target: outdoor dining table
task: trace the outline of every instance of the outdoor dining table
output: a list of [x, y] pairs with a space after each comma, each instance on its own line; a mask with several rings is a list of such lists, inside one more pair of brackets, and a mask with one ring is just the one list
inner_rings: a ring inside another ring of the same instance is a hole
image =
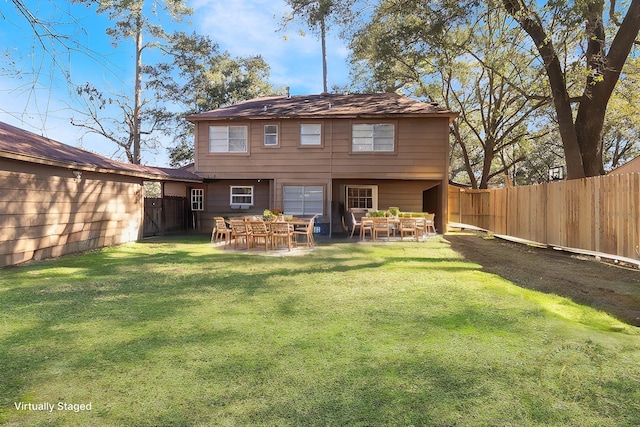
[[[374, 217], [361, 217], [361, 229], [360, 236], [361, 240], [364, 240], [366, 236], [366, 232], [369, 231], [371, 236], [371, 240], [375, 240], [374, 235], [372, 228], [373, 227]], [[400, 224], [400, 219], [397, 217], [387, 217], [388, 229], [387, 236], [396, 235], [396, 231]]]
[[[258, 241], [254, 238], [258, 236], [260, 246], [264, 246], [265, 250], [274, 248], [274, 244], [282, 239], [282, 230], [276, 235], [272, 233], [276, 232], [274, 225], [279, 224], [286, 223], [293, 237], [293, 242], [297, 245], [297, 241], [296, 237], [300, 235], [306, 235], [307, 239], [306, 244], [307, 248], [313, 246], [313, 229], [308, 227], [312, 227], [310, 219], [299, 218], [287, 219], [279, 218], [273, 221], [270, 221], [251, 216], [244, 216], [246, 217], [231, 218], [225, 222], [231, 226], [231, 237], [235, 239], [242, 239], [246, 248], [249, 249], [255, 246]], [[240, 229], [241, 233], [234, 233], [234, 222], [236, 229]], [[259, 235], [254, 235], [255, 231], [260, 229], [265, 231], [260, 231]], [[237, 241], [234, 239], [234, 248], [237, 248]]]

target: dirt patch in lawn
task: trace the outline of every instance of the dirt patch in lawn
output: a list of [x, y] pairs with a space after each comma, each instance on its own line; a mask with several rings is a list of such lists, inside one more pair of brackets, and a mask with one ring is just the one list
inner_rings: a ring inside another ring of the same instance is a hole
[[481, 265], [483, 270], [500, 276], [522, 287], [567, 297], [576, 302], [590, 306], [606, 312], [626, 323], [640, 327], [640, 270], [636, 268], [625, 268], [597, 260], [593, 257], [573, 254], [548, 248], [542, 248], [511, 242], [481, 234], [463, 233], [452, 233], [445, 235], [445, 239], [450, 242], [452, 248], [470, 261]]

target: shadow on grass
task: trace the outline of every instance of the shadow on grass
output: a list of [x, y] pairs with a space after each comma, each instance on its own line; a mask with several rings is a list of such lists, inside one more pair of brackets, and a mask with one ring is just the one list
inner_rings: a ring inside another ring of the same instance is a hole
[[[483, 399], [487, 391], [472, 367], [450, 360], [454, 355], [431, 355], [401, 347], [378, 357], [370, 353], [383, 343], [369, 342], [370, 336], [354, 337], [343, 324], [322, 333], [336, 333], [333, 340], [306, 336], [300, 330], [311, 331], [325, 327], [333, 319], [319, 316], [304, 298], [304, 290], [316, 287], [320, 275], [336, 275], [336, 286], [348, 287], [339, 281], [352, 272], [355, 292], [368, 285], [357, 278], [368, 272], [396, 277], [396, 270], [409, 271], [416, 280], [436, 274], [476, 271], [481, 267], [465, 262], [435, 244], [403, 247], [348, 244], [321, 246], [308, 255], [297, 257], [268, 257], [222, 251], [211, 247], [207, 238], [154, 240], [130, 247], [126, 246], [7, 271], [10, 278], [0, 286], [0, 319], [14, 327], [0, 339], [0, 393], [2, 408], [10, 408], [14, 402], [33, 398], [24, 394], [57, 372], [82, 372], [85, 377], [113, 370], [113, 393], [133, 399], [121, 378], [155, 360], [156, 352], [166, 349], [177, 352], [176, 358], [201, 384], [220, 383], [225, 390], [200, 396], [210, 407], [243, 405], [248, 398], [260, 401], [262, 409], [252, 409], [242, 421], [284, 420], [283, 424], [306, 425], [428, 424], [468, 413], [459, 402], [473, 403]], [[479, 304], [444, 308], [437, 313], [420, 310], [412, 315], [393, 313], [397, 306], [387, 303], [356, 309], [368, 331], [383, 329], [386, 322], [403, 326], [403, 332], [412, 333], [425, 328], [459, 334], [480, 330], [516, 335], [527, 329], [511, 311], [489, 311]], [[180, 403], [156, 414], [149, 424], [189, 424], [206, 423], [202, 413], [194, 415]], [[346, 357], [340, 351], [355, 344], [363, 348], [353, 352], [347, 366], [332, 365], [331, 358]], [[324, 371], [304, 358], [311, 353], [326, 354]], [[251, 384], [256, 391], [249, 396], [235, 395], [235, 384]], [[295, 368], [281, 364], [299, 363], [299, 370], [319, 370], [316, 376], [296, 375]], [[282, 342], [268, 349], [250, 345], [260, 339]], [[215, 309], [203, 313], [197, 322], [188, 318], [198, 309], [215, 304]], [[261, 328], [258, 338], [246, 336], [249, 328]], [[281, 384], [290, 386], [285, 397], [278, 394]], [[133, 415], [122, 423], [136, 424], [141, 420]], [[357, 299], [359, 293], [345, 292], [344, 299]], [[251, 319], [244, 320], [242, 310], [253, 310]], [[98, 325], [99, 332], [85, 328], [87, 324]], [[283, 323], [293, 331], [275, 330]], [[224, 310], [225, 323], [215, 317]], [[225, 353], [215, 350], [229, 343]], [[201, 353], [187, 353], [196, 349], [207, 349]], [[400, 279], [398, 287], [409, 286]], [[234, 310], [239, 310], [238, 320], [234, 318]]]
[[[372, 270], [397, 264], [405, 267], [453, 271], [475, 269], [455, 258], [419, 257], [407, 255], [405, 250], [385, 252], [383, 256], [372, 253], [372, 247], [348, 243], [330, 247], [324, 246], [307, 256], [292, 258], [273, 258], [223, 252], [211, 247], [207, 240], [199, 237], [146, 241], [133, 247], [125, 246], [5, 270], [11, 278], [4, 284], [0, 299], [6, 321], [13, 319], [24, 325], [5, 335], [0, 342], [0, 376], [3, 380], [0, 386], [3, 407], [20, 400], [25, 388], [29, 388], [30, 378], [35, 378], [55, 361], [71, 357], [64, 349], [66, 344], [75, 351], [69, 363], [79, 368], [103, 363], [107, 365], [144, 360], [155, 349], [172, 345], [183, 340], [158, 331], [132, 332], [132, 337], [110, 342], [109, 337], [97, 338], [90, 348], [83, 348], [73, 330], [88, 322], [101, 322], [117, 328], [135, 328], [148, 323], [165, 322], [201, 302], [193, 299], [194, 291], [231, 292], [244, 297], [253, 297], [262, 293], [277, 294], [299, 276]], [[292, 295], [279, 302], [278, 311], [281, 316], [294, 315], [300, 302]], [[205, 336], [207, 340], [221, 339], [226, 332], [220, 331]], [[200, 250], [184, 249], [195, 244]], [[279, 284], [273, 277], [287, 279]]]

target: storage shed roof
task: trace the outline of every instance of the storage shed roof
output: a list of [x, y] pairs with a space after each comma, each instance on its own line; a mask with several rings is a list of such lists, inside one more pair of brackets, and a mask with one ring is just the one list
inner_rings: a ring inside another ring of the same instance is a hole
[[67, 145], [16, 127], [0, 121], [0, 157], [29, 162], [80, 170], [119, 174], [139, 177], [150, 180], [184, 181], [189, 182], [202, 182], [200, 177], [184, 169], [174, 169], [130, 164], [116, 161], [91, 152]]

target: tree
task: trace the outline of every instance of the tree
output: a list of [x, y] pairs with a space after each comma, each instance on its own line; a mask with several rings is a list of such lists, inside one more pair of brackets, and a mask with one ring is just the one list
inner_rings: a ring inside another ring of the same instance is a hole
[[268, 81], [269, 75], [269, 66], [261, 56], [240, 57], [234, 58], [227, 52], [219, 53], [218, 46], [207, 37], [194, 34], [175, 33], [166, 51], [172, 61], [145, 68], [149, 76], [148, 87], [161, 98], [176, 106], [179, 112], [173, 115], [174, 120], [173, 125], [175, 130], [173, 136], [175, 143], [169, 150], [172, 166], [180, 166], [193, 160], [193, 136], [191, 124], [184, 120], [183, 116], [228, 106], [244, 100], [274, 94], [274, 89]]
[[511, 21], [505, 13], [488, 7], [480, 7], [465, 15], [467, 24], [463, 26], [448, 25], [446, 16], [441, 16], [428, 3], [417, 1], [403, 1], [400, 6], [397, 1], [382, 1], [375, 11], [370, 22], [358, 32], [352, 42], [353, 55], [352, 60], [356, 67], [356, 80], [368, 83], [367, 89], [377, 91], [400, 91], [444, 104], [446, 108], [460, 112], [460, 117], [451, 125], [452, 151], [461, 161], [451, 158], [452, 176], [462, 172], [468, 177], [464, 180], [476, 188], [486, 188], [492, 179], [501, 178], [525, 160], [538, 133], [527, 123], [534, 120], [538, 111], [549, 103], [547, 98], [528, 95], [538, 91], [541, 70], [530, 55], [520, 52], [517, 47], [522, 41], [524, 33], [511, 25]]
[[640, 155], [640, 117], [637, 113], [637, 107], [640, 103], [640, 94], [637, 89], [640, 85], [640, 58], [630, 58], [623, 69], [623, 76], [616, 87], [609, 103], [608, 110], [603, 129], [604, 155], [605, 170], [613, 169]]
[[[603, 173], [603, 127], [609, 102], [625, 62], [630, 55], [640, 28], [640, 0], [622, 2], [610, 1], [607, 9], [604, 0], [529, 2], [522, 0], [488, 0], [481, 2], [474, 0], [424, 2], [413, 0], [380, 1], [372, 20], [402, 10], [407, 20], [418, 19], [424, 23], [419, 29], [398, 35], [404, 45], [436, 46], [452, 28], [474, 24], [469, 18], [475, 16], [481, 5], [489, 9], [501, 7], [514, 19], [513, 25], [526, 32], [529, 42], [518, 45], [522, 53], [535, 55], [545, 72], [545, 84], [539, 87], [545, 91], [538, 94], [539, 99], [547, 97], [552, 101], [557, 127], [562, 143], [569, 178], [597, 175]], [[380, 62], [376, 64], [379, 69], [393, 71], [391, 65]], [[471, 45], [468, 50], [472, 54], [475, 48]]]
[[323, 79], [323, 92], [328, 93], [328, 77], [327, 66], [326, 43], [327, 26], [334, 24], [343, 24], [350, 20], [350, 9], [358, 0], [285, 0], [291, 9], [291, 13], [284, 17], [282, 22], [284, 27], [290, 22], [296, 19], [302, 20], [312, 31], [317, 33], [321, 40]]
[[[130, 162], [136, 164], [141, 163], [141, 149], [143, 135], [150, 135], [163, 126], [168, 117], [163, 107], [155, 107], [145, 111], [144, 108], [150, 104], [149, 100], [144, 98], [143, 87], [144, 64], [142, 58], [143, 52], [152, 47], [158, 47], [170, 37], [160, 25], [152, 23], [151, 18], [157, 16], [161, 10], [172, 19], [178, 21], [192, 12], [186, 5], [186, 0], [164, 0], [164, 2], [153, 2], [153, 7], [145, 7], [145, 0], [98, 0], [97, 13], [107, 13], [115, 23], [114, 27], [107, 30], [108, 35], [112, 38], [115, 48], [123, 41], [134, 41], [135, 63], [133, 97], [125, 94], [115, 95], [109, 102], [119, 106], [127, 132], [123, 135], [105, 126], [97, 112], [107, 104], [107, 97], [99, 93], [92, 84], [79, 86], [79, 94], [83, 95], [84, 104], [97, 101], [97, 105], [87, 105], [89, 109], [84, 120], [74, 120], [72, 124], [86, 128], [90, 132], [99, 134], [116, 143], [123, 148]], [[151, 125], [145, 130], [143, 124], [144, 119], [151, 120]], [[148, 42], [143, 41], [145, 34], [151, 38]]]
[[171, 135], [173, 131], [172, 122], [173, 116], [163, 105], [164, 101], [155, 95], [149, 98], [144, 98], [139, 102], [137, 111], [134, 107], [135, 103], [127, 94], [112, 94], [108, 96], [87, 82], [86, 84], [77, 87], [77, 95], [82, 108], [76, 109], [76, 113], [71, 120], [72, 125], [84, 128], [86, 132], [96, 134], [115, 144], [117, 148], [111, 156], [115, 156], [119, 150], [124, 151], [127, 161], [134, 164], [139, 164], [139, 157], [140, 150], [134, 151], [136, 141], [144, 141], [145, 146], [156, 150], [162, 135]]
[[[40, 116], [44, 125], [48, 115], [49, 102], [39, 103], [39, 91], [44, 90], [46, 99], [50, 97], [50, 89], [60, 82], [65, 83], [71, 88], [75, 87], [70, 64], [72, 59], [81, 56], [92, 59], [106, 67], [109, 61], [94, 51], [85, 41], [86, 31], [74, 15], [74, 9], [66, 2], [48, 1], [37, 5], [29, 4], [23, 0], [9, 0], [8, 5], [3, 5], [0, 14], [0, 22], [5, 21], [9, 24], [5, 28], [13, 35], [26, 26], [27, 32], [33, 34], [33, 43], [24, 51], [16, 44], [7, 42], [0, 65], [0, 75], [10, 77], [18, 82], [11, 88], [6, 90], [19, 97], [26, 94], [22, 113], [17, 112], [18, 105], [9, 105], [5, 107], [17, 109], [12, 112], [0, 107], [0, 111], [19, 116]], [[21, 33], [15, 37], [22, 37]], [[23, 64], [29, 64], [28, 68]]]
[[[567, 175], [569, 179], [603, 174], [603, 132], [608, 103], [640, 30], [640, 0], [634, 0], [620, 4], [613, 0], [609, 3], [608, 20], [605, 19], [605, 0], [585, 0], [577, 2], [550, 1], [544, 4], [527, 2], [523, 0], [501, 0], [506, 10], [529, 36], [545, 68], [557, 118], [559, 131], [562, 139], [567, 167]], [[567, 50], [570, 46], [562, 36], [576, 30], [583, 25], [583, 63], [582, 88], [575, 97], [571, 94], [579, 81], [569, 81], [567, 71], [563, 66], [576, 52]], [[573, 101], [579, 103], [574, 119]], [[608, 46], [608, 38], [613, 34], [613, 38]]]

